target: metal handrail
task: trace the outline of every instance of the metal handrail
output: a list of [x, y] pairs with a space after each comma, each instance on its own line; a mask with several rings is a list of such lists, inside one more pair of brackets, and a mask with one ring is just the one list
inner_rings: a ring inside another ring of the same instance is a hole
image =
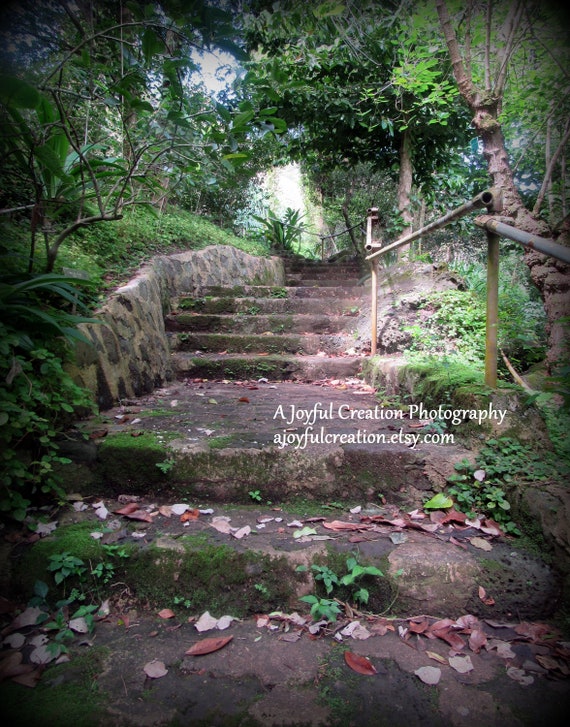
[[[570, 264], [570, 249], [559, 244], [553, 240], [539, 237], [510, 226], [488, 214], [475, 219], [474, 223], [486, 230], [488, 243], [487, 264], [486, 336], [485, 359], [485, 383], [491, 388], [497, 388], [497, 357], [499, 258], [499, 236], [505, 237], [519, 243], [528, 248]], [[377, 320], [378, 256], [402, 246], [428, 233], [439, 229], [475, 210], [486, 206], [488, 213], [499, 213], [502, 209], [502, 196], [500, 190], [490, 189], [480, 193], [472, 200], [451, 211], [420, 229], [386, 246], [373, 240], [373, 230], [378, 223], [377, 208], [370, 208], [368, 212], [365, 249], [372, 253], [365, 258], [371, 262], [372, 297], [371, 316], [371, 355], [375, 355], [377, 348]]]

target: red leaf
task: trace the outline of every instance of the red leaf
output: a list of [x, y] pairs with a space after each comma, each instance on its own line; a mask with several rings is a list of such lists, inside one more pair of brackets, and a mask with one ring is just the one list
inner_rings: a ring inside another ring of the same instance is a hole
[[131, 519], [143, 521], [151, 523], [153, 522], [152, 518], [149, 513], [139, 509], [139, 506], [135, 503], [130, 503], [122, 508], [114, 511], [114, 513], [122, 515]]
[[169, 619], [174, 617], [175, 615], [173, 611], [171, 609], [165, 608], [158, 612], [158, 616], [163, 619]]
[[346, 651], [344, 654], [346, 664], [354, 671], [363, 675], [373, 675], [377, 674], [377, 670], [368, 658]]
[[194, 509], [192, 510], [188, 510], [183, 513], [180, 517], [180, 522], [185, 522], [198, 519], [200, 514], [199, 509]]
[[475, 653], [479, 653], [481, 649], [487, 642], [487, 636], [481, 629], [476, 629], [472, 631], [469, 637], [469, 646], [471, 650]]
[[198, 642], [185, 652], [185, 654], [194, 656], [205, 655], [220, 650], [230, 642], [233, 638], [233, 636], [229, 636], [225, 637], [213, 637], [204, 639]]
[[488, 597], [485, 590], [482, 586], [479, 586], [478, 593], [480, 600], [486, 605], [490, 606], [495, 605], [495, 601], [492, 597]]
[[244, 396], [238, 399], [238, 402], [246, 403], [250, 403], [250, 401], [248, 397]]

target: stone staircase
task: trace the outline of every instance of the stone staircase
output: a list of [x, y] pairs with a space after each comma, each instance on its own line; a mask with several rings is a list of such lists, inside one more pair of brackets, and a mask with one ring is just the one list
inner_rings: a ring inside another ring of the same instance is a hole
[[354, 345], [354, 319], [359, 313], [365, 290], [359, 283], [361, 268], [359, 262], [325, 263], [288, 258], [285, 262], [288, 284], [284, 287], [266, 286], [204, 287], [191, 296], [179, 298], [166, 321], [173, 357], [173, 367], [176, 377], [210, 378], [266, 378], [272, 380], [312, 381], [325, 378], [344, 378], [359, 373], [362, 356], [350, 351]]
[[172, 354], [173, 384], [108, 413], [119, 421], [110, 432], [126, 431], [121, 414], [136, 422], [137, 431], [152, 430], [168, 450], [158, 457], [170, 463], [166, 479], [157, 469], [153, 483], [135, 460], [126, 471], [117, 469], [112, 437], [106, 440], [98, 455], [107, 484], [147, 491], [167, 479], [169, 490], [206, 501], [248, 503], [252, 490], [277, 503], [296, 498], [315, 500], [393, 501], [418, 506], [428, 491], [441, 488], [455, 463], [468, 454], [461, 446], [425, 443], [420, 423], [411, 420], [400, 408], [379, 402], [374, 388], [365, 382], [360, 372], [367, 353], [355, 349], [355, 332], [361, 307], [366, 304], [366, 290], [360, 283], [362, 271], [357, 262], [323, 263], [287, 258], [287, 286], [201, 287], [177, 299], [166, 323]]

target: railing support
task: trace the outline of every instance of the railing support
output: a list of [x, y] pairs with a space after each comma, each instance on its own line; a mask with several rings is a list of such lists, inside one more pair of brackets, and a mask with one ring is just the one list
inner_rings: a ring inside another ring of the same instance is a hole
[[[377, 316], [378, 294], [378, 264], [376, 258], [370, 261], [371, 267], [371, 356], [376, 355], [377, 349]], [[374, 228], [378, 225], [378, 208], [370, 208], [367, 215], [366, 238], [366, 249], [370, 250], [378, 247], [380, 243], [373, 239]]]

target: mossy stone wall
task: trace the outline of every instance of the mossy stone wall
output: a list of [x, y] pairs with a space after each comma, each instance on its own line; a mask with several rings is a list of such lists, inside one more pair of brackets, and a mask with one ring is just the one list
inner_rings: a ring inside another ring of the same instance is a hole
[[230, 286], [238, 284], [269, 285], [285, 285], [285, 274], [282, 260], [276, 257], [264, 258], [252, 256], [236, 248], [225, 246], [211, 246], [201, 250], [153, 258], [129, 283], [115, 290], [96, 315], [99, 322], [82, 326], [83, 332], [91, 344], [79, 344], [71, 372], [77, 382], [91, 390], [100, 409], [104, 410], [123, 400], [149, 393], [172, 379], [169, 345], [164, 320], [171, 307], [171, 300], [178, 295], [187, 294], [196, 295], [209, 286]]

